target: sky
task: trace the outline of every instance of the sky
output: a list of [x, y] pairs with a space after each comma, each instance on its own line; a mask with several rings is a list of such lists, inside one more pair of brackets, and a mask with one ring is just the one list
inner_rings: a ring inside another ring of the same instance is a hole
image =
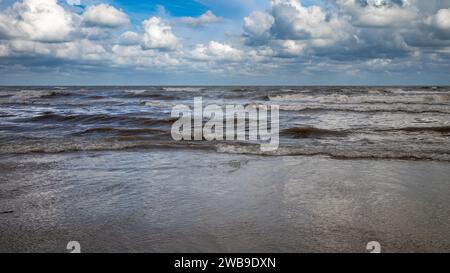
[[0, 85], [450, 85], [450, 0], [192, 0], [0, 0]]

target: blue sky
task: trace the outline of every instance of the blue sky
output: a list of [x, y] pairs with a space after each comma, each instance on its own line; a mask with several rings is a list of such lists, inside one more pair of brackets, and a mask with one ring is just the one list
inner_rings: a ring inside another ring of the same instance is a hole
[[139, 0], [117, 0], [113, 1], [91, 0], [0, 0], [0, 84], [25, 85], [41, 84], [46, 85], [79, 85], [102, 84], [125, 85], [159, 85], [163, 84], [198, 85], [256, 84], [274, 85], [450, 85], [450, 0], [335, 0], [191, 0], [185, 1]]

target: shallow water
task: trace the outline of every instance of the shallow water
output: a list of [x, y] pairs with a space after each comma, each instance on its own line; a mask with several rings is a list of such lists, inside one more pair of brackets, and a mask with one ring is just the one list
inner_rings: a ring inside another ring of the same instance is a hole
[[367, 241], [380, 241], [384, 252], [423, 252], [450, 251], [450, 182], [450, 169], [447, 162], [387, 160], [336, 160], [325, 157], [268, 157], [226, 154], [202, 151], [152, 149], [137, 151], [113, 151], [19, 155], [1, 155], [0, 211], [9, 213], [0, 213], [0, 252], [65, 252], [67, 241], [80, 241], [83, 252], [119, 252], [123, 251], [142, 252], [241, 252], [364, 252]]

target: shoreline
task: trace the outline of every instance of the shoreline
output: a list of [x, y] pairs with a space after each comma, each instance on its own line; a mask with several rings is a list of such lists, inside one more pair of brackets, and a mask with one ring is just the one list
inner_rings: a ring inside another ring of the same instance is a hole
[[0, 211], [11, 211], [0, 215], [1, 223], [0, 252], [66, 252], [65, 243], [77, 239], [85, 252], [283, 252], [366, 252], [365, 244], [370, 241], [379, 241], [384, 252], [450, 252], [450, 222], [448, 215], [450, 187], [448, 163], [431, 161], [375, 160], [337, 160], [319, 156], [311, 157], [296, 156], [274, 157], [212, 153], [206, 151], [172, 150], [152, 150], [148, 151], [113, 151], [28, 155], [0, 157], [0, 164], [4, 180], [0, 185]]

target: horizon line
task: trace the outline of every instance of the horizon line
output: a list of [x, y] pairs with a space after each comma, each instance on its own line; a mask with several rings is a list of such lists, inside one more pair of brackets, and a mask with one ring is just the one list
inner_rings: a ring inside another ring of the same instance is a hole
[[314, 84], [308, 85], [309, 84], [301, 85], [282, 85], [276, 84], [272, 85], [264, 84], [259, 85], [249, 84], [243, 84], [241, 85], [237, 84], [217, 85], [203, 84], [198, 85], [188, 84], [184, 85], [180, 84], [170, 84], [154, 85], [150, 84], [148, 85], [144, 84], [140, 85], [130, 85], [124, 84], [116, 85], [100, 84], [74, 85], [42, 84], [31, 85], [31, 84], [20, 85], [14, 84], [0, 84], [0, 87], [450, 87], [450, 84], [446, 85], [420, 84], [404, 84], [382, 85], [373, 85], [347, 84], [343, 84], [327, 85], [329, 84], [319, 85]]

